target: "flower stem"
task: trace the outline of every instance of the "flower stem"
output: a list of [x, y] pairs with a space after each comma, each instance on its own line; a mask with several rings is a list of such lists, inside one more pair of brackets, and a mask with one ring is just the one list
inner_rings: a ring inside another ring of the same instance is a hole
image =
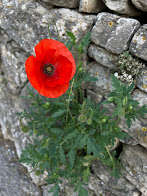
[[[74, 83], [74, 79], [73, 79], [70, 90], [69, 95], [69, 97], [67, 103], [67, 108], [66, 121], [66, 125], [67, 123], [68, 118], [69, 108], [70, 99], [72, 92], [73, 85]], [[70, 114], [71, 114], [71, 113], [70, 112]]]

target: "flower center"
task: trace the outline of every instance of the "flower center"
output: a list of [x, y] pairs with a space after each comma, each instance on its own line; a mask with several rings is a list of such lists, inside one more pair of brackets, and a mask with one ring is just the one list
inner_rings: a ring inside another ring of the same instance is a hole
[[47, 76], [52, 76], [54, 72], [55, 68], [53, 65], [48, 63], [49, 64], [44, 65], [43, 70], [44, 74], [49, 75]]

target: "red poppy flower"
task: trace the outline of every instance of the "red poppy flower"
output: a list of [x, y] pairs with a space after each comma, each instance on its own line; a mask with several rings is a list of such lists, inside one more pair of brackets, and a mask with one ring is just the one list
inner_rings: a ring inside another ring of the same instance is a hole
[[69, 82], [73, 77], [75, 73], [76, 69], [76, 67], [74, 59], [71, 53], [66, 46], [62, 43], [58, 41], [50, 39], [42, 39], [35, 47], [36, 58], [32, 55], [26, 60], [25, 67], [27, 75], [28, 78], [33, 87], [42, 95], [51, 98], [56, 98], [60, 96], [66, 92], [68, 90], [69, 86]]

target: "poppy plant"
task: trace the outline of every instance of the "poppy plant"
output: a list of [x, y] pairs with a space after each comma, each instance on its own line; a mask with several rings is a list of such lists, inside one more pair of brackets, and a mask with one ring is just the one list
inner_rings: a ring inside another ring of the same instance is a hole
[[51, 98], [56, 98], [60, 96], [66, 92], [68, 90], [70, 81], [73, 77], [76, 71], [76, 67], [74, 59], [71, 52], [68, 49], [64, 44], [58, 41], [50, 39], [42, 39], [35, 47], [35, 51], [36, 57], [33, 56], [33, 55], [28, 58], [25, 63], [25, 67], [27, 75], [28, 78], [33, 87], [42, 95]]

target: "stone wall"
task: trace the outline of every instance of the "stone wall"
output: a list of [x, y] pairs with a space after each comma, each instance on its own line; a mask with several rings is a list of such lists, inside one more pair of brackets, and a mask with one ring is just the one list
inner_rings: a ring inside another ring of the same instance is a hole
[[[30, 55], [34, 53], [33, 48], [39, 41], [45, 38], [49, 38], [48, 29], [48, 21], [55, 20], [62, 42], [67, 41], [66, 31], [72, 31], [79, 41], [87, 32], [91, 31], [91, 44], [87, 51], [87, 53], [83, 58], [84, 64], [87, 65], [93, 75], [97, 76], [98, 82], [88, 85], [87, 90], [87, 95], [98, 102], [105, 98], [111, 90], [110, 74], [116, 72], [117, 65], [116, 62], [118, 55], [128, 50], [138, 61], [144, 65], [141, 73], [133, 77], [136, 82], [136, 86], [133, 92], [134, 99], [138, 100], [141, 106], [147, 103], [147, 29], [145, 22], [147, 9], [147, 1], [143, 0], [72, 0], [13, 0], [0, 0], [0, 126], [3, 137], [0, 141], [1, 160], [0, 175], [0, 195], [14, 196], [27, 195], [38, 195], [47, 196], [53, 194], [47, 193], [48, 184], [47, 187], [44, 182], [44, 176], [39, 177], [35, 177], [34, 173], [30, 174], [35, 184], [31, 183], [29, 178], [22, 170], [15, 153], [12, 149], [12, 144], [8, 139], [14, 142], [17, 155], [20, 156], [22, 149], [24, 149], [27, 142], [31, 142], [31, 138], [20, 131], [19, 119], [16, 113], [21, 111], [29, 105], [19, 96], [27, 94], [25, 86], [28, 82], [24, 67], [25, 61]], [[100, 162], [96, 161], [93, 165], [93, 173], [91, 175], [88, 187], [90, 191], [90, 196], [143, 196], [147, 195], [147, 131], [143, 131], [141, 127], [147, 127], [147, 117], [133, 122], [132, 126], [129, 130], [122, 119], [120, 125], [123, 131], [129, 133], [131, 137], [122, 141], [118, 149], [123, 167], [122, 172], [123, 176], [119, 179], [114, 179]], [[62, 187], [61, 194], [67, 196], [76, 195], [66, 182]], [[50, 28], [52, 39], [59, 39], [54, 25], [50, 22]], [[17, 183], [14, 181], [21, 181], [21, 186]], [[13, 162], [10, 157], [17, 159]], [[10, 154], [9, 159], [5, 154]], [[32, 169], [27, 166], [28, 171]], [[30, 182], [28, 187], [26, 181]]]

